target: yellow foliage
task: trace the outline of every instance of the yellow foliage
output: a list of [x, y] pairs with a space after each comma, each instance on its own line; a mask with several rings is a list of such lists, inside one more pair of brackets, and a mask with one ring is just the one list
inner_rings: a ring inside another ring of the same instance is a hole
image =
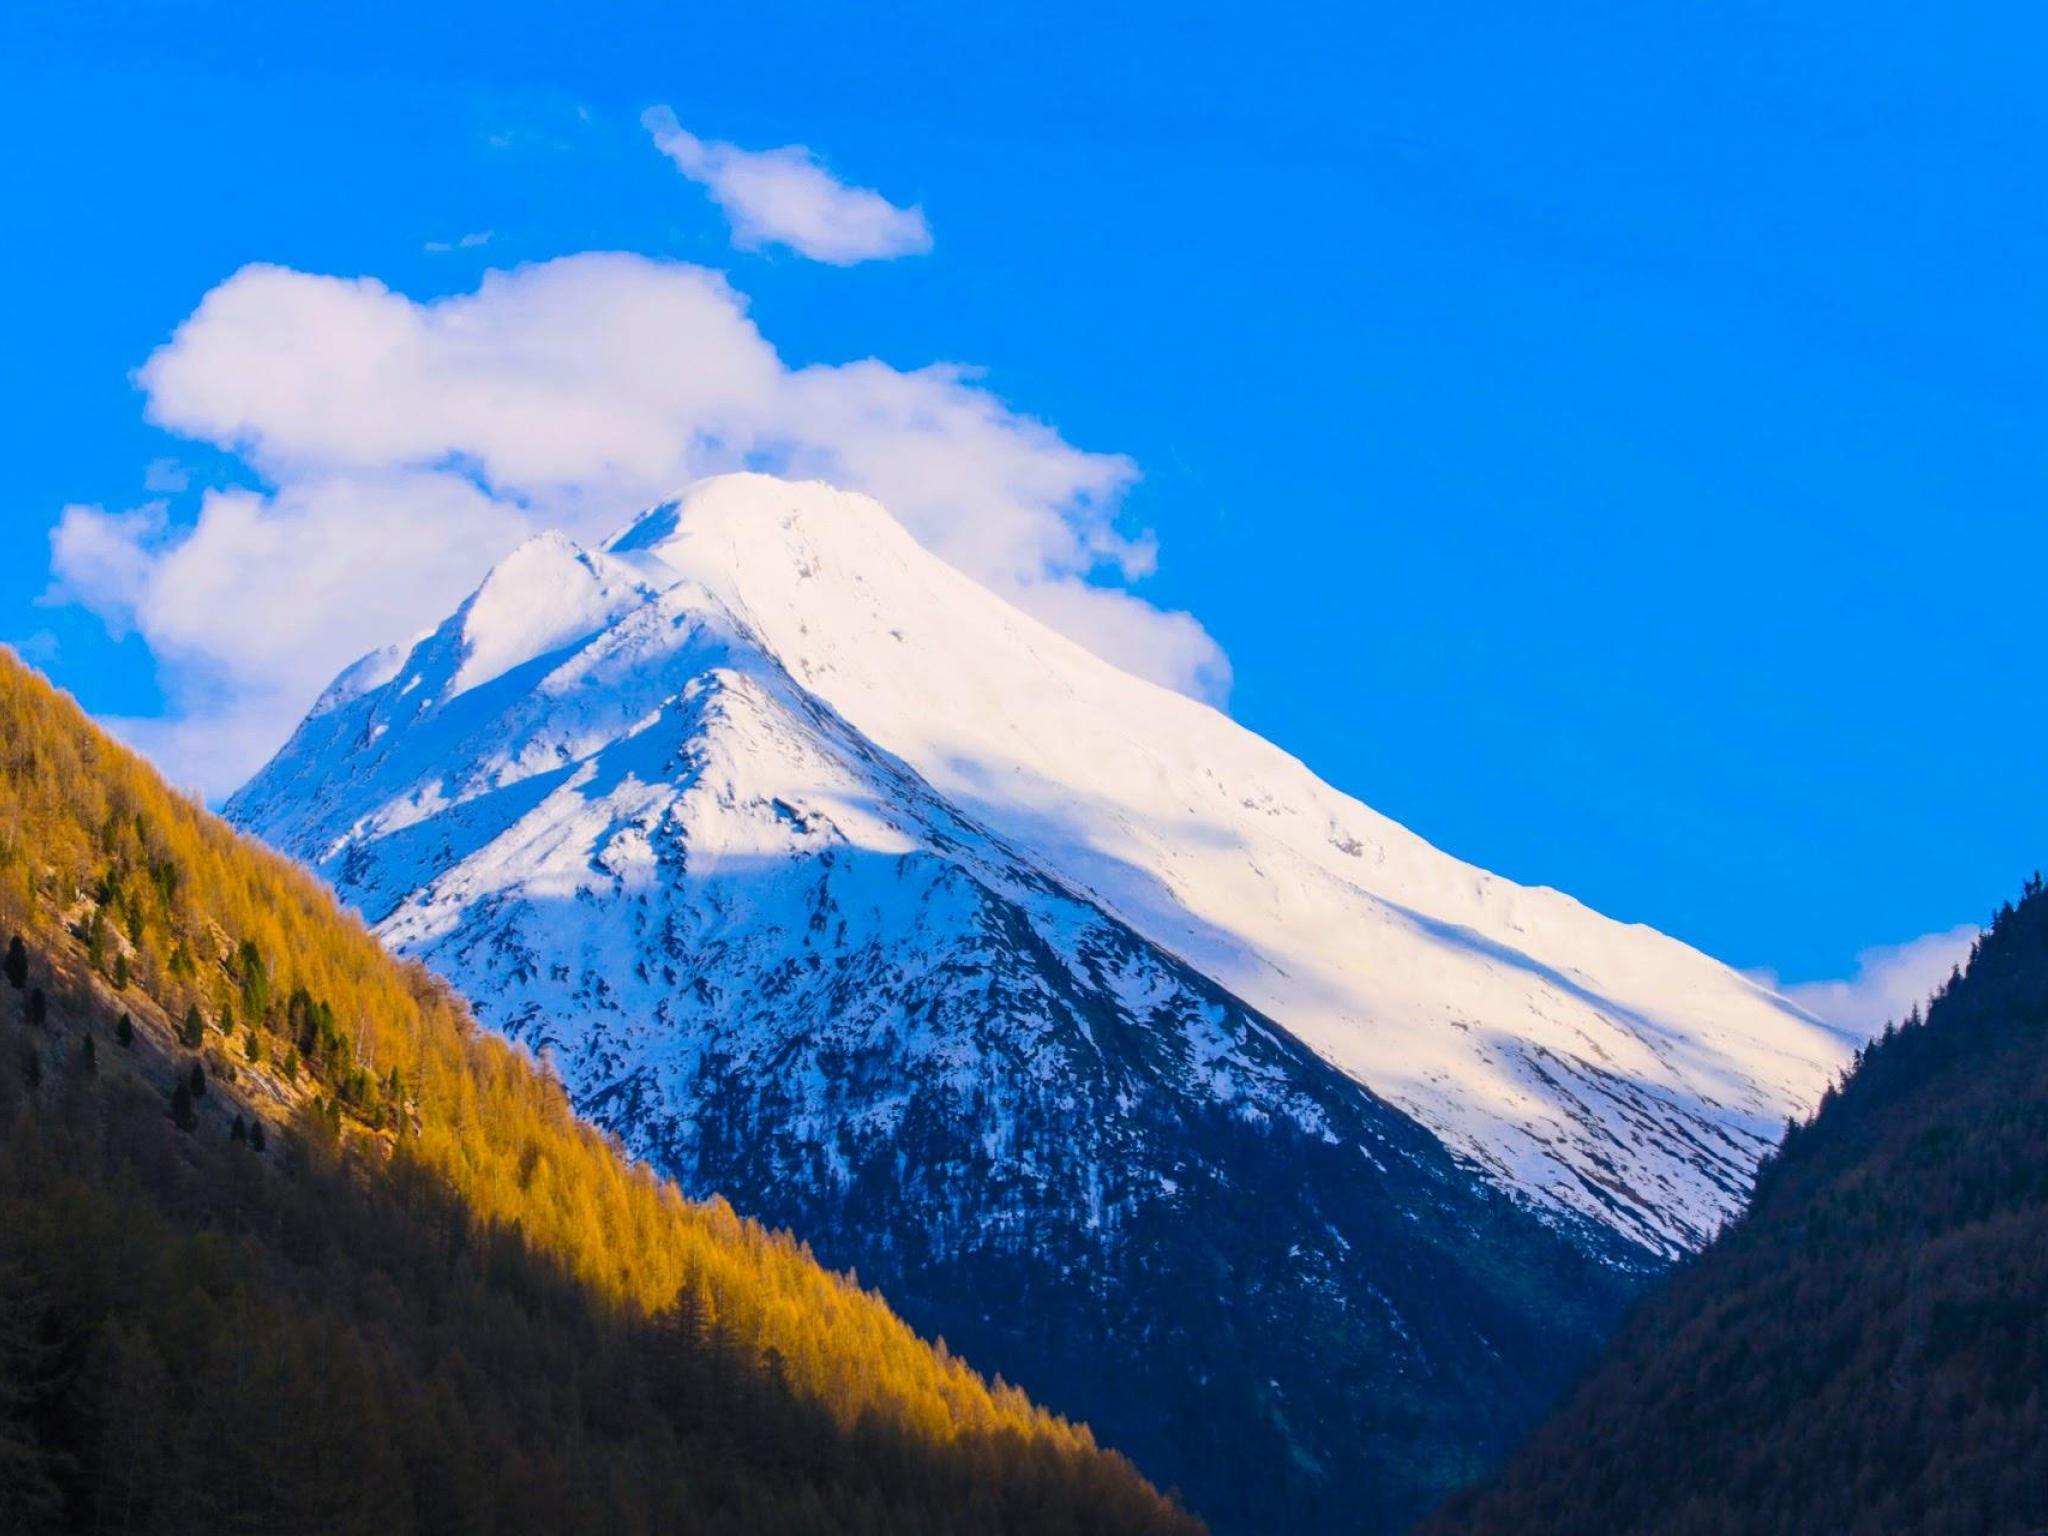
[[[121, 936], [129, 977], [175, 1021], [195, 1003], [209, 1023], [231, 1004], [238, 1030], [254, 1026], [271, 1061], [314, 1040], [304, 1068], [340, 1116], [344, 1144], [413, 1166], [452, 1190], [482, 1222], [516, 1232], [613, 1308], [652, 1317], [685, 1298], [754, 1358], [778, 1356], [789, 1383], [847, 1428], [871, 1415], [930, 1443], [1017, 1437], [1034, 1456], [1100, 1460], [1088, 1430], [1053, 1416], [917, 1338], [878, 1297], [819, 1267], [797, 1242], [738, 1217], [723, 1201], [692, 1202], [577, 1120], [560, 1087], [522, 1053], [477, 1029], [449, 988], [418, 966], [396, 962], [316, 879], [179, 794], [12, 656], [0, 652], [0, 921], [42, 937], [102, 914]], [[294, 995], [326, 1007], [330, 1036], [295, 1010]], [[1128, 1492], [1143, 1485], [1127, 1467], [1110, 1478]], [[250, 981], [252, 955], [264, 976]]]

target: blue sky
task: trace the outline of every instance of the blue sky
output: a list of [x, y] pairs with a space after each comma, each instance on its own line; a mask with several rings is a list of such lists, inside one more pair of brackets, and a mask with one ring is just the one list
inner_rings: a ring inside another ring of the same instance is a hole
[[[87, 704], [200, 775], [194, 733], [150, 735], [151, 716], [207, 724], [241, 684], [192, 654], [197, 641], [52, 577], [49, 536], [67, 506], [163, 509], [136, 538], [159, 553], [189, 530], [208, 486], [277, 493], [303, 444], [267, 417], [236, 450], [236, 409], [185, 404], [180, 432], [149, 425], [134, 371], [247, 262], [378, 281], [420, 305], [475, 291], [485, 271], [610, 250], [722, 271], [786, 374], [874, 357], [905, 375], [940, 360], [982, 370], [954, 386], [1051, 426], [1087, 475], [1126, 455], [1139, 477], [1082, 529], [1091, 549], [1150, 532], [1158, 564], [1109, 557], [1090, 577], [1194, 617], [1229, 662], [1229, 710], [1348, 790], [1459, 854], [1793, 980], [1849, 976], [1860, 952], [1979, 919], [2043, 858], [2041, 572], [2048, 570], [2042, 24], [2022, 7], [1733, 6], [1679, 16], [1637, 6], [1032, 7], [354, 7], [344, 20], [286, 6], [12, 6], [0, 24], [0, 247], [12, 365], [0, 377], [9, 444], [0, 630]], [[739, 249], [729, 214], [657, 149], [640, 117], [661, 103], [697, 138], [757, 151], [806, 144], [841, 181], [923, 214], [931, 249], [845, 265], [771, 242]], [[289, 649], [296, 593], [256, 562], [212, 609]], [[295, 367], [328, 366], [298, 331], [277, 332]]]

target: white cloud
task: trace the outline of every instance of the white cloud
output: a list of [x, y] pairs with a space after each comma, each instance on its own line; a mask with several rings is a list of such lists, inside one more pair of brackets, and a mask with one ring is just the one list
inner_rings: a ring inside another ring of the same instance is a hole
[[355, 655], [413, 634], [461, 601], [487, 559], [535, 530], [518, 506], [494, 499], [457, 474], [400, 472], [386, 475], [335, 475], [288, 483], [272, 495], [238, 489], [207, 491], [194, 525], [173, 530], [157, 505], [123, 513], [68, 506], [52, 535], [53, 597], [78, 601], [103, 616], [113, 629], [140, 631], [162, 665], [174, 710], [170, 719], [108, 722], [179, 778], [213, 794], [233, 787], [280, 744], [325, 680]]
[[220, 284], [138, 373], [153, 423], [238, 452], [275, 490], [209, 490], [192, 525], [174, 524], [161, 503], [126, 511], [68, 507], [52, 536], [57, 592], [144, 636], [164, 666], [177, 727], [127, 726], [181, 778], [225, 790], [254, 768], [336, 671], [366, 649], [409, 636], [444, 615], [496, 557], [539, 526], [596, 538], [693, 478], [744, 466], [820, 477], [876, 495], [933, 551], [1109, 659], [1168, 685], [1220, 700], [1229, 676], [1222, 653], [1196, 622], [1089, 578], [1142, 576], [1154, 558], [1150, 542], [1121, 535], [1113, 518], [1136, 469], [1125, 457], [1078, 450], [1047, 425], [1012, 411], [966, 370], [946, 365], [905, 372], [873, 360], [790, 369], [750, 320], [742, 297], [716, 272], [628, 255], [592, 254], [486, 275], [476, 292], [420, 304], [377, 283], [253, 265]]
[[1822, 1020], [1860, 1036], [1876, 1035], [1887, 1023], [1900, 1021], [1916, 1006], [1923, 1008], [1931, 994], [1949, 977], [1952, 968], [1964, 962], [1981, 929], [1967, 924], [1894, 945], [1873, 947], [1859, 952], [1855, 973], [1846, 979], [1783, 984], [1770, 972], [1759, 973], [1759, 978]]
[[700, 139], [681, 127], [670, 107], [656, 105], [643, 114], [642, 121], [658, 147], [687, 178], [705, 187], [732, 223], [735, 243], [746, 249], [781, 243], [814, 260], [840, 266], [930, 251], [931, 233], [920, 207], [896, 207], [874, 191], [846, 186], [826, 171], [809, 149], [794, 145], [752, 152], [728, 143]]

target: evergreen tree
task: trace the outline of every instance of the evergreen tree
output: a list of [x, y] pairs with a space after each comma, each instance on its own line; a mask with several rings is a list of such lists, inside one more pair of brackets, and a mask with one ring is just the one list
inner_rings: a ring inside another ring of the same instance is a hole
[[263, 1057], [263, 1050], [261, 1040], [253, 1023], [245, 1027], [243, 1046], [245, 1057], [253, 1064], [261, 1064]]
[[129, 962], [126, 951], [116, 953], [113, 971], [113, 981], [116, 989], [125, 990], [129, 984]]
[[190, 1132], [196, 1128], [197, 1120], [191, 1091], [186, 1081], [180, 1079], [174, 1090], [171, 1103], [171, 1117], [180, 1130]]
[[236, 958], [245, 1010], [252, 1019], [262, 1016], [266, 1009], [269, 993], [267, 970], [260, 950], [253, 940], [244, 939], [239, 947]]
[[230, 1141], [239, 1144], [246, 1144], [248, 1140], [248, 1132], [246, 1123], [242, 1115], [238, 1112], [234, 1117], [229, 1131]]
[[132, 1049], [135, 1037], [132, 1021], [128, 1013], [124, 1012], [120, 1015], [116, 1028], [116, 1040], [124, 1048]]
[[205, 1096], [207, 1092], [207, 1080], [203, 1064], [194, 1060], [186, 1079], [191, 1097], [196, 1100]]
[[189, 1048], [196, 1049], [203, 1043], [205, 1031], [205, 1023], [196, 1002], [188, 1007], [179, 1038], [182, 1044]]
[[27, 998], [27, 1020], [29, 1024], [40, 1027], [46, 1023], [48, 1008], [47, 998], [43, 989], [39, 986], [30, 989]]
[[251, 1149], [258, 1153], [264, 1152], [267, 1138], [263, 1123], [260, 1118], [252, 1118], [250, 1123], [248, 1136]]
[[26, 985], [28, 966], [26, 951], [21, 935], [14, 934], [9, 943], [4, 964], [4, 972], [9, 982], [18, 990]]

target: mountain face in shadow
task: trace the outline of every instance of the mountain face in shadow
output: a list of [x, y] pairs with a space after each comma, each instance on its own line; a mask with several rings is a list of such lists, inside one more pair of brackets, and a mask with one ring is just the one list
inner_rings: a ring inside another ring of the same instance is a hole
[[306, 874], [180, 798], [9, 656], [0, 662], [0, 1075], [0, 1531], [35, 1532], [634, 1533], [1073, 1532], [1195, 1536], [1201, 1528], [1089, 1435], [918, 1339], [875, 1295], [824, 1271], [798, 1243], [665, 1185], [575, 1118], [559, 1087], [512, 1047], [479, 1032], [442, 982], [391, 957]]
[[2001, 909], [1971, 957], [1928, 1008], [1873, 1042], [1810, 1122], [1795, 1126], [1759, 1178], [1753, 1207], [1730, 1231], [1638, 1307], [1593, 1372], [1493, 1481], [1451, 1502], [1421, 1529], [1436, 1536], [1570, 1536], [1589, 1531], [1700, 1536], [1784, 1536], [1819, 1531], [1872, 1536], [1903, 1532], [2012, 1536], [2048, 1528], [2048, 899], [2036, 877], [2017, 906]]
[[1115, 671], [931, 558], [872, 501], [753, 475], [710, 481], [593, 551], [548, 534], [519, 549], [433, 634], [345, 672], [277, 758], [229, 803], [230, 816], [325, 874], [391, 946], [453, 979], [491, 1027], [547, 1056], [582, 1112], [694, 1192], [718, 1191], [876, 1283], [909, 1319], [1096, 1429], [1223, 1529], [1393, 1530], [1490, 1463], [1577, 1372], [1639, 1284], [1735, 1210], [1784, 1117], [1815, 1099], [1848, 1046], [1780, 999], [1674, 941], [1467, 867], [1336, 791], [1219, 713]]

